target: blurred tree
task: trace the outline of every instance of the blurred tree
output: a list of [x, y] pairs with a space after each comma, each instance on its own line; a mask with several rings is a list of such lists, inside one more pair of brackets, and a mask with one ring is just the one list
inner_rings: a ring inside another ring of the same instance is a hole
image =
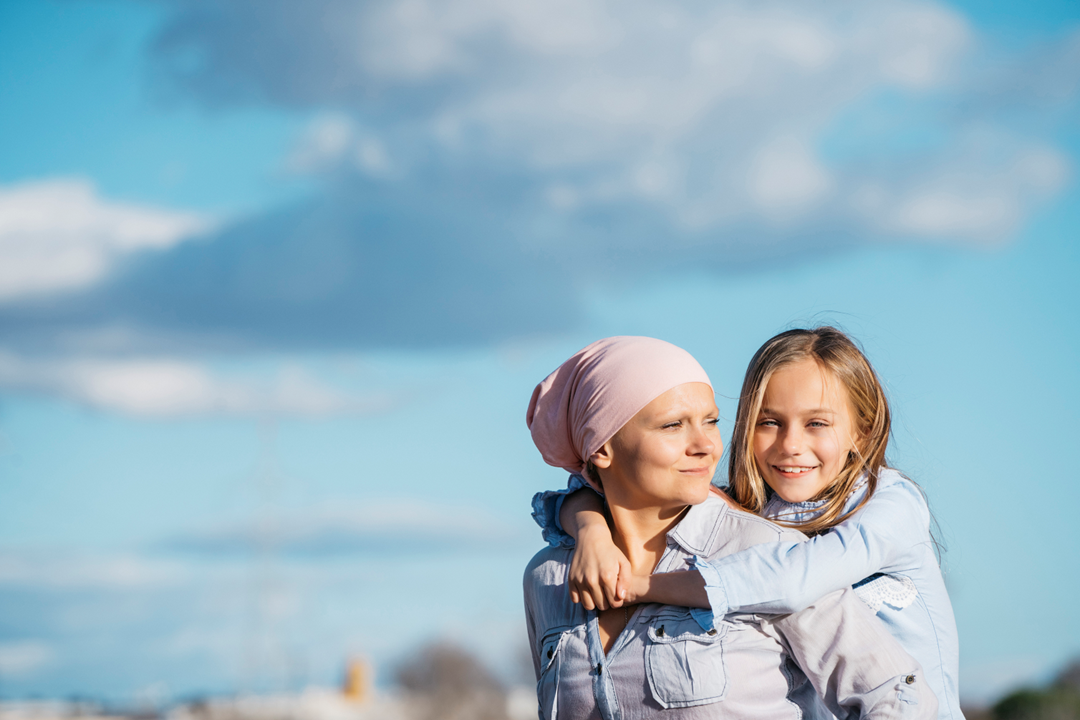
[[1074, 660], [1061, 672], [1054, 685], [1080, 693], [1080, 658]]
[[993, 720], [1080, 720], [1080, 658], [1068, 665], [1048, 688], [1040, 689], [1024, 688], [1008, 695], [992, 707]]
[[410, 694], [410, 704], [417, 720], [507, 720], [507, 692], [501, 682], [476, 659], [462, 649], [446, 644], [434, 644], [421, 649], [416, 656], [404, 663], [397, 671], [397, 683]]

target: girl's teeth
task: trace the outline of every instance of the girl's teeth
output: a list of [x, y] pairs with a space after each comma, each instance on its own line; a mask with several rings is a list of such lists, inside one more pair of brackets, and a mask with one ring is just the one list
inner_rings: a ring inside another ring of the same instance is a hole
[[779, 468], [782, 472], [791, 473], [800, 473], [808, 471], [811, 468], [801, 467], [781, 467]]

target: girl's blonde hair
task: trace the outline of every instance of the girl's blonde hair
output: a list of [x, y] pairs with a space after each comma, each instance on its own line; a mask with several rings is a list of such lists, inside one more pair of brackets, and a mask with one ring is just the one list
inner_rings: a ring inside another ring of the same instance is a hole
[[[889, 406], [879, 379], [863, 353], [851, 338], [836, 328], [824, 326], [819, 328], [790, 330], [774, 336], [758, 350], [747, 369], [738, 406], [729, 465], [729, 493], [747, 510], [760, 514], [773, 492], [764, 481], [754, 456], [753, 440], [766, 388], [771, 377], [780, 368], [805, 359], [813, 359], [845, 387], [854, 414], [855, 444], [837, 478], [814, 499], [824, 502], [821, 513], [811, 521], [800, 524], [779, 522], [811, 535], [820, 533], [842, 522], [861, 508], [876, 490], [878, 470], [886, 465], [885, 456], [891, 425]], [[856, 508], [844, 514], [845, 502], [864, 473], [868, 486], [865, 496]]]

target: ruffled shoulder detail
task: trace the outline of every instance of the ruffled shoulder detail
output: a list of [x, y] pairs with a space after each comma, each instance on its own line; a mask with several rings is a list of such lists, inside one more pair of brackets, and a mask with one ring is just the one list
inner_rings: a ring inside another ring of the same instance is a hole
[[856, 594], [874, 613], [879, 612], [885, 604], [898, 610], [908, 607], [918, 597], [918, 591], [914, 582], [906, 576], [877, 573], [861, 581], [852, 587]]

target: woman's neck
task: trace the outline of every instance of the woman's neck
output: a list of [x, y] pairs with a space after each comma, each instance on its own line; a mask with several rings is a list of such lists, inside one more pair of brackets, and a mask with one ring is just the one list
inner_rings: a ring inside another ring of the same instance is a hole
[[612, 536], [615, 543], [631, 563], [633, 573], [637, 575], [646, 575], [652, 573], [666, 549], [666, 534], [679, 522], [689, 505], [678, 509], [656, 508], [629, 509], [621, 507], [609, 507], [613, 525]]

